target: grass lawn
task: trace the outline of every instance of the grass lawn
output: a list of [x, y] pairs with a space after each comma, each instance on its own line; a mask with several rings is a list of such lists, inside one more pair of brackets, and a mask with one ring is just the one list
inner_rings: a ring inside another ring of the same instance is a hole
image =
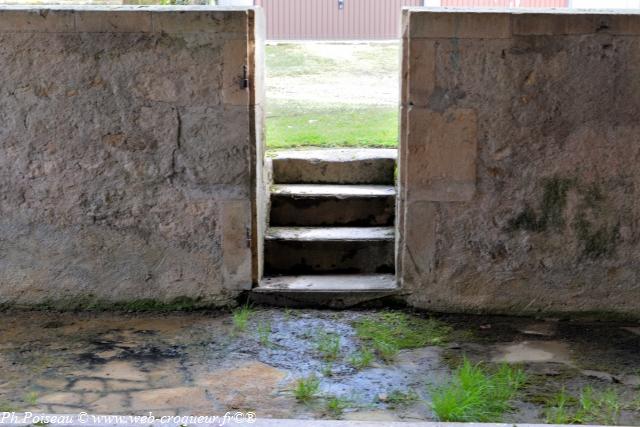
[[266, 54], [267, 68], [267, 146], [272, 149], [298, 147], [396, 147], [398, 136], [398, 107], [399, 45], [395, 43], [288, 43], [267, 46]]
[[270, 149], [311, 146], [332, 147], [381, 147], [392, 148], [397, 146], [398, 111], [394, 108], [375, 106], [341, 106], [335, 107], [290, 108], [286, 107], [274, 108], [270, 113], [267, 120], [267, 142]]

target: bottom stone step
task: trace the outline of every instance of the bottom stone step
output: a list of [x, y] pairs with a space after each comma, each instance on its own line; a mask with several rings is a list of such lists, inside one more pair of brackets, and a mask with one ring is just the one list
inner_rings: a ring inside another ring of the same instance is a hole
[[394, 275], [388, 274], [352, 275], [314, 275], [266, 277], [262, 280], [259, 287], [253, 289], [249, 295], [249, 299], [254, 303], [295, 308], [310, 307], [345, 308], [363, 305], [370, 306], [384, 306], [393, 302], [399, 292]]
[[307, 292], [369, 292], [392, 291], [397, 290], [395, 276], [388, 274], [380, 274], [376, 275], [311, 275], [293, 276], [265, 277], [261, 282], [259, 287], [254, 289], [254, 292], [298, 292], [302, 291]]

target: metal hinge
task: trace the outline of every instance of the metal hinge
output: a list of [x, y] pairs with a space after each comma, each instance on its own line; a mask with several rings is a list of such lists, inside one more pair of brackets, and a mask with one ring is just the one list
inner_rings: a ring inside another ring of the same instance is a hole
[[243, 89], [247, 89], [249, 86], [248, 72], [248, 68], [247, 65], [243, 65], [243, 76], [241, 82], [241, 88]]

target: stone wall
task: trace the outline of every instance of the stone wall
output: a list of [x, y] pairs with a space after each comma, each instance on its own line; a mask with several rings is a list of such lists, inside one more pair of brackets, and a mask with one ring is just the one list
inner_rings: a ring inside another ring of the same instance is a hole
[[262, 64], [256, 64], [262, 38], [259, 10], [245, 9], [148, 7], [24, 9], [0, 7], [0, 255], [0, 304], [52, 304], [62, 306], [89, 303], [101, 304], [149, 299], [165, 302], [180, 299], [209, 304], [226, 304], [242, 290], [251, 288], [253, 266], [251, 247], [254, 207], [256, 147], [260, 145], [256, 110], [260, 112]]
[[423, 10], [405, 10], [402, 107], [399, 277], [412, 305], [430, 309], [454, 311], [485, 311], [522, 314], [543, 312], [602, 313], [640, 317], [640, 119], [640, 15], [619, 14], [519, 13]]

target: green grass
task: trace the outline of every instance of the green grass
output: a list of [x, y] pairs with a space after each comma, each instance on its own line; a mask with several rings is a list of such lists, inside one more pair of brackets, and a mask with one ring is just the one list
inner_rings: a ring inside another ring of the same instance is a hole
[[375, 359], [375, 354], [370, 349], [365, 347], [358, 351], [350, 355], [349, 359], [349, 363], [354, 367], [359, 370], [363, 369], [371, 365]]
[[349, 400], [335, 396], [329, 396], [326, 401], [325, 405], [325, 409], [327, 413], [337, 418], [342, 415], [345, 409], [349, 407], [351, 403]]
[[308, 402], [317, 396], [319, 391], [320, 381], [314, 374], [305, 378], [301, 378], [297, 380], [294, 388], [293, 393], [296, 399], [301, 402]]
[[263, 346], [270, 346], [270, 337], [272, 330], [271, 323], [269, 320], [264, 322], [260, 322], [257, 327], [257, 331], [260, 342]]
[[584, 387], [577, 398], [568, 394], [564, 388], [548, 401], [544, 411], [547, 423], [564, 424], [593, 424], [614, 425], [618, 424], [620, 413], [623, 407], [620, 397], [615, 390], [610, 389], [600, 392], [596, 392], [590, 387]]
[[266, 120], [267, 146], [272, 149], [309, 146], [326, 147], [382, 147], [393, 148], [397, 146], [398, 134], [398, 113], [397, 108], [368, 106], [356, 107], [332, 106], [322, 107], [318, 106], [312, 107], [274, 107], [270, 111]]
[[416, 392], [412, 390], [406, 391], [397, 390], [393, 390], [388, 394], [386, 402], [390, 408], [396, 408], [409, 405], [417, 401], [419, 397]]
[[323, 365], [321, 371], [323, 376], [325, 377], [329, 377], [333, 376], [333, 363], [330, 361]]
[[396, 147], [398, 138], [398, 109], [393, 97], [389, 98], [390, 91], [394, 91], [399, 74], [399, 43], [327, 43], [315, 44], [283, 43], [266, 46], [266, 81], [267, 85], [266, 144], [270, 149], [304, 147]]
[[23, 397], [23, 401], [28, 405], [32, 406], [36, 405], [38, 400], [38, 396], [37, 392], [33, 391], [29, 392], [27, 392]]
[[523, 371], [506, 365], [501, 366], [497, 372], [492, 373], [480, 365], [475, 365], [465, 359], [460, 367], [453, 374], [452, 378], [446, 383], [434, 389], [432, 395], [432, 409], [440, 421], [447, 422], [499, 422], [507, 411], [511, 409], [511, 402], [526, 381], [526, 377]]
[[[367, 72], [379, 75], [399, 74], [399, 45], [387, 43], [369, 43], [365, 45], [356, 46], [353, 50], [350, 60], [313, 54], [309, 48], [303, 44], [289, 44], [281, 43], [276, 45], [266, 45], [266, 52], [267, 78], [306, 76], [320, 76], [339, 73], [360, 73]], [[337, 44], [339, 48], [345, 44]]]
[[17, 406], [13, 405], [11, 402], [4, 400], [0, 400], [0, 413], [5, 412], [17, 412], [18, 410]]
[[233, 311], [232, 315], [232, 319], [234, 328], [240, 331], [245, 331], [247, 327], [249, 319], [253, 313], [253, 310], [249, 305], [245, 305]]
[[399, 350], [417, 348], [444, 343], [451, 332], [451, 328], [434, 319], [425, 319], [399, 312], [386, 312], [357, 321], [355, 326], [358, 337], [369, 344], [383, 360], [391, 363]]
[[335, 361], [338, 357], [340, 353], [341, 349], [341, 343], [340, 336], [335, 333], [329, 333], [325, 331], [319, 331], [316, 340], [316, 348], [317, 350], [325, 361]]

